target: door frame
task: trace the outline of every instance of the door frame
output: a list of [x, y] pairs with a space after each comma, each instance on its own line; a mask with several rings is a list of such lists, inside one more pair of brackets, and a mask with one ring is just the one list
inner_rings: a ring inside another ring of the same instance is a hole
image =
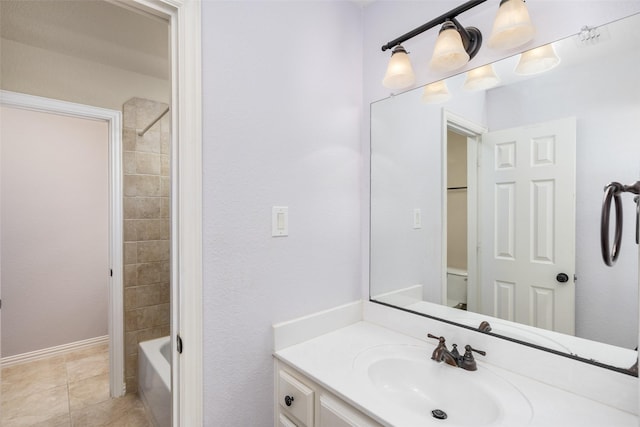
[[107, 122], [108, 128], [109, 174], [109, 266], [111, 273], [109, 280], [109, 305], [108, 316], [110, 393], [112, 397], [119, 397], [125, 395], [124, 368], [124, 331], [123, 308], [123, 241], [122, 172], [122, 112], [113, 110], [2, 90], [0, 94], [0, 105], [27, 110]]
[[[172, 133], [171, 164], [171, 321], [172, 359], [172, 423], [174, 427], [203, 425], [203, 350], [202, 259], [202, 129], [201, 0], [104, 0], [113, 4], [141, 13], [154, 16], [169, 23], [170, 32], [172, 89], [171, 106]], [[184, 345], [182, 353], [177, 352], [177, 335], [181, 336]], [[113, 258], [122, 262], [122, 255]], [[124, 370], [118, 368], [111, 371], [119, 372]], [[123, 270], [114, 268], [114, 273]], [[115, 316], [123, 322], [121, 316]]]
[[475, 311], [479, 295], [477, 287], [479, 274], [478, 253], [479, 244], [478, 239], [478, 192], [477, 171], [480, 152], [478, 148], [482, 134], [487, 132], [488, 128], [463, 117], [443, 108], [442, 112], [441, 159], [442, 170], [441, 181], [442, 186], [441, 199], [442, 234], [441, 249], [441, 304], [447, 305], [447, 173], [447, 150], [448, 138], [447, 133], [449, 129], [467, 137], [467, 206], [468, 214], [474, 210], [477, 214], [467, 216], [467, 298], [468, 310]]
[[[201, 0], [105, 0], [122, 7], [162, 19], [169, 23], [171, 52], [171, 147], [171, 302], [172, 384], [172, 427], [203, 426], [203, 377], [202, 230], [202, 117]], [[182, 342], [182, 352], [178, 353], [177, 339], [180, 335]]]

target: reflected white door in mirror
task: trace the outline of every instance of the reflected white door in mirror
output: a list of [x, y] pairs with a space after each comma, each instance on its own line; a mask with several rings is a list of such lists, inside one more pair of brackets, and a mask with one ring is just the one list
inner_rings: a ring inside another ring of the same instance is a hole
[[[486, 243], [481, 247], [482, 287], [477, 293], [480, 297], [479, 312], [502, 319], [571, 335], [575, 335], [575, 284], [573, 279], [575, 270], [575, 176], [576, 122], [575, 117], [491, 132], [482, 135], [480, 179], [484, 201], [479, 208], [481, 223], [479, 240]], [[562, 282], [555, 280], [559, 274], [566, 274], [569, 279]]]

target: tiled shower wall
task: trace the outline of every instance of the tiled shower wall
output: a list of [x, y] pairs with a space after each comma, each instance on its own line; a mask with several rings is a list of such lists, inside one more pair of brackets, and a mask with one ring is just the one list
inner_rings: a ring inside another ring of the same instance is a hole
[[169, 335], [170, 331], [170, 262], [170, 174], [169, 169], [170, 139], [170, 113], [168, 113], [142, 136], [138, 136], [138, 131], [144, 129], [166, 109], [167, 104], [139, 98], [133, 98], [124, 104], [123, 111], [124, 133], [123, 137], [124, 205], [124, 313], [125, 335], [125, 376], [127, 392], [136, 392], [138, 387], [137, 374], [138, 342]]

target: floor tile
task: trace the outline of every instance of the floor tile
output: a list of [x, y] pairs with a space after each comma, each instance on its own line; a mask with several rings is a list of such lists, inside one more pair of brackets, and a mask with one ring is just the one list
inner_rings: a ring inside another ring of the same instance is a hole
[[54, 356], [48, 358], [2, 367], [2, 373], [3, 379], [8, 379], [16, 377], [21, 377], [32, 374], [36, 371], [39, 375], [53, 369], [60, 368], [58, 367], [65, 364], [64, 356]]
[[2, 413], [1, 418], [3, 427], [31, 426], [61, 415], [69, 414], [69, 406], [67, 392], [67, 386], [65, 385], [34, 393], [30, 395], [9, 400], [2, 402]]
[[152, 427], [152, 425], [148, 419], [146, 412], [144, 408], [135, 408], [128, 411], [121, 417], [113, 421], [105, 426], [112, 427]]
[[1, 373], [1, 387], [2, 403], [8, 399], [15, 399], [60, 386], [66, 385], [67, 378], [67, 374], [63, 357], [55, 357], [46, 359], [14, 365], [7, 367], [3, 367]]
[[109, 363], [108, 354], [97, 354], [75, 360], [72, 360], [66, 363], [67, 373], [69, 382], [74, 382], [95, 376], [108, 374], [109, 370]]
[[35, 424], [31, 427], [71, 427], [70, 415], [66, 414], [61, 416], [55, 417]]
[[72, 412], [82, 408], [86, 406], [102, 402], [106, 400], [110, 399], [109, 378], [109, 374], [105, 374], [84, 379], [69, 383], [69, 404]]
[[62, 355], [2, 368], [0, 373], [1, 391], [0, 426], [5, 427], [96, 427], [100, 426], [121, 427], [152, 427], [140, 399], [135, 393], [116, 399], [109, 398], [109, 363], [108, 344], [91, 347]]
[[120, 398], [112, 399], [92, 405], [87, 406], [77, 411], [72, 412], [71, 416], [72, 426], [75, 427], [100, 426], [107, 425], [117, 420], [122, 417], [124, 413], [138, 408], [143, 409], [142, 403], [136, 395], [131, 394]]

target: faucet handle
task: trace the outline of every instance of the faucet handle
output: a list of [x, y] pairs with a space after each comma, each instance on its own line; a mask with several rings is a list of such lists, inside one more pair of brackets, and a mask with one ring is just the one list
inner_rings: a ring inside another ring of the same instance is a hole
[[442, 342], [444, 342], [445, 338], [441, 336], [436, 336], [430, 333], [429, 333], [426, 335], [430, 338], [437, 339], [441, 341]]
[[486, 356], [486, 352], [481, 350], [478, 350], [473, 348], [469, 345], [466, 345], [465, 348], [467, 354], [468, 352], [470, 356], [471, 355], [471, 351], [475, 352], [483, 356]]
[[465, 345], [465, 353], [459, 366], [464, 369], [469, 371], [473, 371], [477, 370], [477, 365], [472, 353], [475, 352], [484, 356], [486, 355], [486, 352], [472, 348], [470, 345]]

